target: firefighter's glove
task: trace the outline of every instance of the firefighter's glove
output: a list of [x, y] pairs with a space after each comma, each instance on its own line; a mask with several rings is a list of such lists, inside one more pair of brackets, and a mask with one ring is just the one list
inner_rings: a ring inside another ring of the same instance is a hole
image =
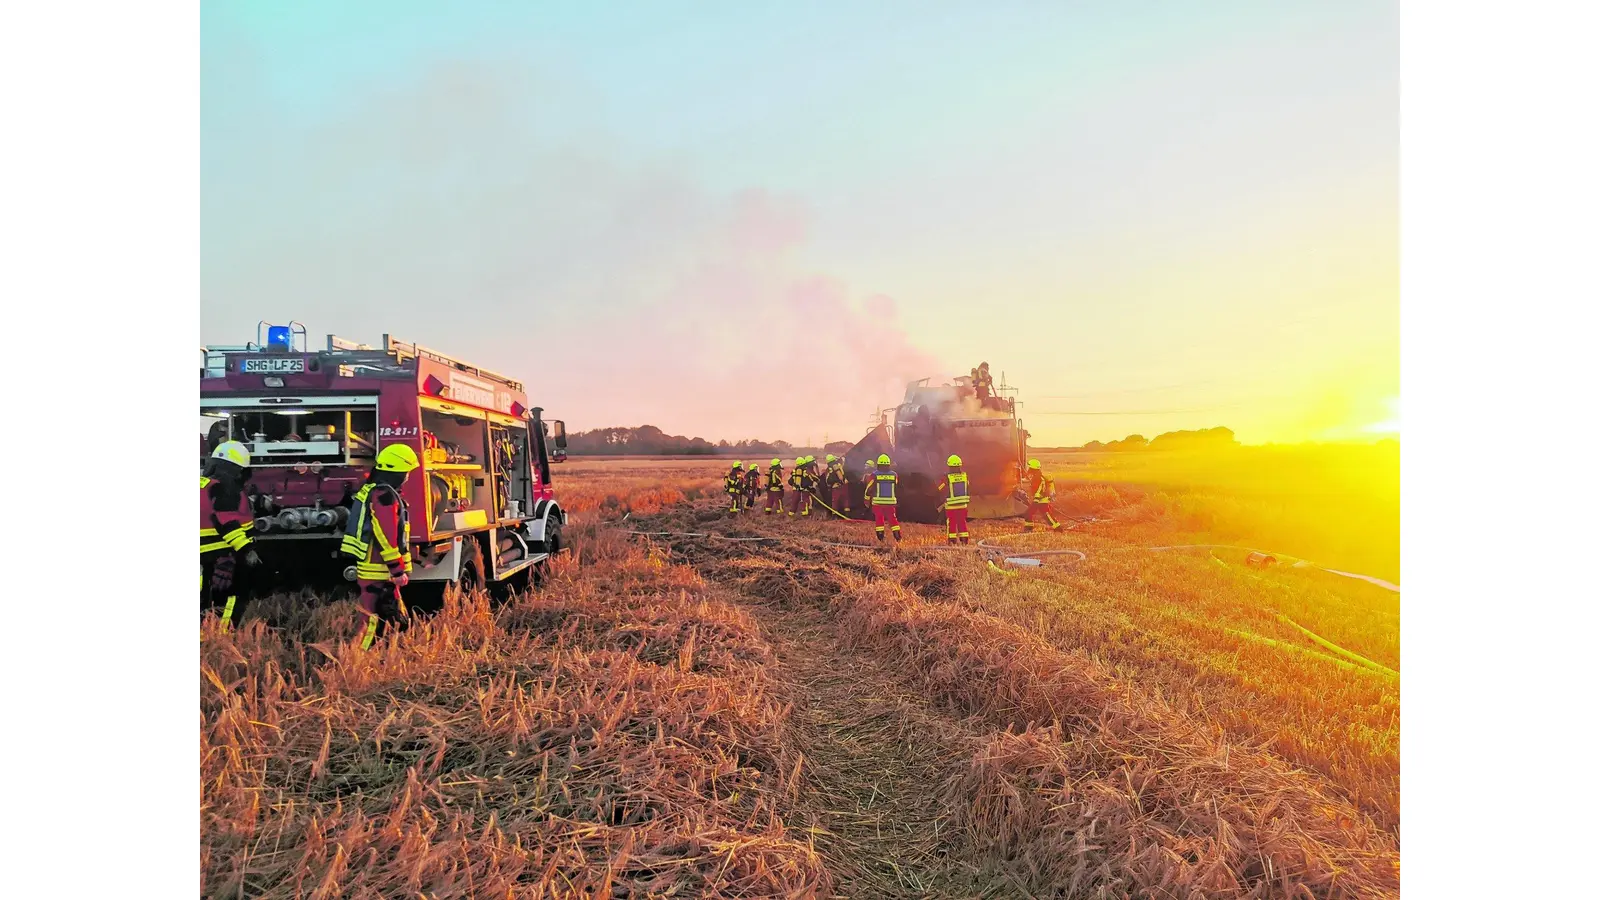
[[257, 552], [253, 548], [245, 554], [244, 560], [249, 567], [256, 567], [260, 565], [262, 561]]
[[409, 575], [405, 574], [401, 574], [392, 580], [397, 588], [403, 588], [409, 584]]

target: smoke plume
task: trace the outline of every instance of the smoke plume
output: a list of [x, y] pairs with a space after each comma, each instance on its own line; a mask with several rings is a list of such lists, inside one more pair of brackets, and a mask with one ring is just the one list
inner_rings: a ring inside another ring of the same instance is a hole
[[246, 47], [227, 55], [228, 69], [210, 72], [203, 103], [203, 339], [224, 344], [252, 338], [258, 319], [305, 321], [315, 343], [325, 331], [370, 342], [389, 332], [524, 379], [534, 402], [573, 428], [644, 423], [709, 438], [854, 439], [864, 431], [875, 405], [898, 402], [906, 381], [931, 374], [944, 381], [944, 366], [908, 339], [892, 298], [856, 288], [802, 260], [811, 224], [803, 199], [758, 188], [723, 191], [662, 160], [646, 159], [592, 124], [585, 103], [563, 81], [519, 64], [443, 63], [412, 82], [334, 96], [314, 108], [280, 102], [263, 84]]

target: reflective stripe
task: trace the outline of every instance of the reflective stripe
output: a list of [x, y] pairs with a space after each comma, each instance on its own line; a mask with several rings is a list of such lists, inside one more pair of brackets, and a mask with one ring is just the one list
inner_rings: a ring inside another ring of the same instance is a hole
[[372, 529], [368, 502], [373, 484], [362, 485], [354, 496], [341, 547], [342, 553], [364, 559], [369, 555], [370, 543], [367, 536]]
[[370, 649], [375, 637], [379, 622], [379, 617], [375, 614], [369, 614], [367, 625], [363, 638], [360, 644], [360, 648], [364, 650]]
[[946, 477], [947, 493], [945, 504], [947, 509], [961, 509], [967, 507], [970, 499], [968, 495], [968, 482], [966, 473], [951, 473]]
[[[395, 573], [386, 564], [379, 562], [363, 561], [356, 562], [355, 566], [357, 577], [363, 579], [375, 581], [391, 581]], [[411, 568], [407, 566], [405, 571], [410, 572]]]
[[[394, 543], [371, 513], [371, 495], [373, 490], [382, 486], [371, 482], [358, 490], [354, 496], [345, 535], [341, 542], [341, 553], [355, 557], [358, 577], [381, 581], [392, 580], [396, 575], [413, 572], [413, 563], [408, 552], [409, 522], [407, 506], [395, 491], [400, 540]], [[374, 543], [377, 549], [376, 560], [373, 553]]]
[[235, 605], [237, 599], [236, 595], [230, 595], [227, 599], [224, 609], [221, 616], [221, 622], [222, 630], [226, 630], [231, 618]]
[[200, 545], [200, 553], [215, 552], [213, 551], [232, 549], [228, 543], [220, 541], [207, 543], [203, 541]]

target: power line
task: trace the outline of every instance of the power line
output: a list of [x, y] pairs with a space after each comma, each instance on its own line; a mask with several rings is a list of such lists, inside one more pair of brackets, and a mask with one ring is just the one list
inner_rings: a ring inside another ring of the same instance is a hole
[[1165, 415], [1208, 412], [1225, 409], [1235, 408], [1243, 404], [1237, 403], [1214, 406], [1180, 409], [1144, 410], [1103, 410], [1089, 411], [1079, 410], [1057, 411], [1029, 410], [1028, 415], [1093, 416], [1126, 416], [1149, 415]]
[[1166, 391], [1216, 384], [1216, 378], [1182, 383], [1148, 387], [1138, 387], [1111, 389], [1089, 393], [1070, 395], [1056, 395], [1036, 397], [1035, 400], [1069, 400], [1088, 399], [1097, 397], [1145, 392]]

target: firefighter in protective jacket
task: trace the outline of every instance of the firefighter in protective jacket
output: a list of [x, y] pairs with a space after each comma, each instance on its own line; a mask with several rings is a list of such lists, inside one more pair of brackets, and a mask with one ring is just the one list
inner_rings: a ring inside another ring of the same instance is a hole
[[757, 498], [761, 492], [760, 475], [759, 469], [753, 461], [745, 467], [744, 488], [744, 507], [748, 510], [753, 510], [756, 504]]
[[836, 511], [847, 514], [851, 511], [845, 471], [843, 461], [833, 454], [828, 454], [826, 458], [826, 469], [824, 477], [824, 484], [829, 490], [830, 503]]
[[937, 488], [945, 494], [942, 505], [947, 518], [948, 534], [948, 542], [966, 544], [970, 543], [967, 516], [968, 506], [970, 501], [968, 479], [962, 468], [962, 462], [959, 456], [952, 455], [947, 458], [948, 472]]
[[868, 475], [864, 499], [872, 508], [874, 515], [875, 533], [878, 540], [883, 543], [885, 527], [890, 526], [896, 543], [902, 539], [901, 528], [897, 515], [897, 476], [891, 466], [891, 459], [885, 453], [877, 458], [875, 469]]
[[806, 460], [803, 456], [795, 459], [788, 481], [788, 486], [794, 489], [794, 493], [790, 496], [787, 509], [788, 514], [791, 518], [804, 509], [804, 515], [809, 513], [806, 492], [807, 477], [805, 473]]
[[725, 476], [724, 482], [725, 492], [729, 495], [730, 513], [735, 514], [740, 510], [740, 501], [744, 490], [743, 471], [743, 463], [735, 461]]
[[820, 484], [820, 478], [816, 465], [817, 459], [813, 456], [808, 455], [803, 458], [801, 469], [801, 482], [803, 495], [801, 499], [801, 516], [809, 516]]
[[360, 608], [367, 618], [360, 645], [362, 649], [369, 649], [388, 624], [396, 622], [407, 613], [399, 590], [408, 584], [413, 565], [409, 551], [409, 523], [407, 506], [399, 491], [409, 475], [419, 464], [415, 450], [403, 444], [391, 444], [381, 450], [366, 483], [355, 493], [341, 547], [342, 552], [355, 558]]
[[239, 583], [238, 563], [242, 560], [252, 569], [260, 564], [260, 559], [252, 546], [253, 515], [244, 488], [245, 473], [250, 463], [250, 453], [239, 441], [227, 441], [218, 445], [211, 455], [200, 481], [200, 531], [201, 599], [203, 612], [221, 605], [221, 628], [226, 630], [243, 609], [237, 600], [248, 589]]
[[767, 473], [765, 513], [781, 512], [783, 507], [784, 477], [780, 459], [774, 458], [771, 463]]
[[1052, 531], [1059, 531], [1064, 525], [1053, 518], [1052, 511], [1052, 504], [1055, 498], [1055, 488], [1053, 478], [1043, 472], [1040, 462], [1036, 458], [1027, 461], [1027, 480], [1024, 486], [1028, 493], [1029, 505], [1024, 526], [1024, 531], [1033, 531], [1036, 521], [1042, 519]]

